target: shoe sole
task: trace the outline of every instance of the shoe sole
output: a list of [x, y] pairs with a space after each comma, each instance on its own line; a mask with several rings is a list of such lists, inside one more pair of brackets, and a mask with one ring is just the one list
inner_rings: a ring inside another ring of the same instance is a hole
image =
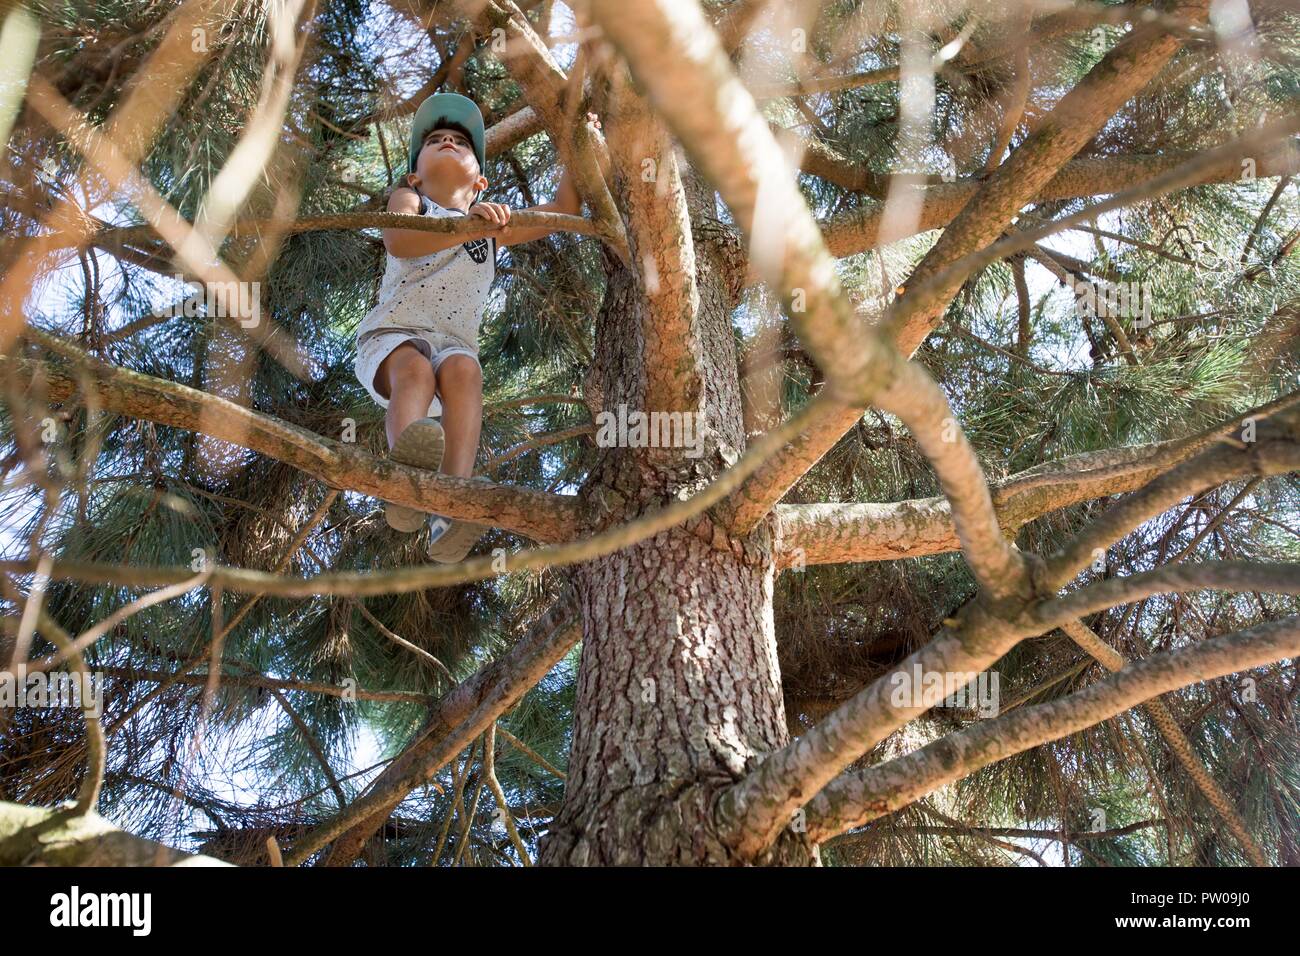
[[452, 527], [428, 548], [429, 558], [444, 563], [455, 563], [464, 560], [468, 553], [483, 535], [487, 529], [483, 526], [461, 520], [452, 519]]
[[[441, 425], [433, 418], [422, 418], [408, 426], [402, 433], [390, 452], [389, 458], [400, 463], [436, 472], [440, 467], [444, 452], [444, 434]], [[429, 512], [393, 503], [386, 503], [385, 514], [388, 525], [395, 530], [406, 532], [418, 531], [427, 519]]]

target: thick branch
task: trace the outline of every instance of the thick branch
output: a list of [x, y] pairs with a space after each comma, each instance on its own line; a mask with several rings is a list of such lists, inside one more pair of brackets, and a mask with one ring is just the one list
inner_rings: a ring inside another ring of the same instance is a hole
[[1200, 590], [1300, 594], [1300, 565], [1280, 563], [1273, 564], [1239, 561], [1210, 561], [1193, 564], [1174, 564], [1122, 578], [1104, 579], [1054, 600], [1035, 605], [1018, 617], [1013, 626], [1028, 634], [1044, 633], [1056, 627], [1063, 627], [1070, 621], [1158, 594], [1185, 593]]
[[36, 808], [5, 802], [0, 804], [0, 866], [44, 866], [226, 866], [231, 865], [211, 857], [188, 854], [123, 831], [95, 813], [71, 815], [66, 808]]
[[[1134, 184], [1154, 178], [1194, 158], [1195, 154], [1169, 153], [1165, 154], [1079, 158], [1066, 163], [1022, 204], [1112, 194]], [[837, 215], [821, 223], [822, 237], [833, 256], [844, 258], [879, 247], [884, 203], [874, 203]], [[984, 182], [982, 178], [925, 186], [918, 221], [907, 233], [892, 236], [894, 240], [947, 226], [981, 189]], [[1266, 178], [1293, 174], [1300, 170], [1300, 152], [1290, 144], [1282, 144], [1255, 158], [1257, 178]], [[1225, 160], [1201, 174], [1197, 184], [1240, 182], [1242, 156]]]
[[[766, 465], [719, 510], [732, 516], [733, 530], [743, 532], [759, 521], [812, 466], [816, 464], [862, 416], [866, 409], [865, 405], [836, 398], [833, 413], [818, 421], [789, 448]], [[1239, 178], [1239, 156], [1253, 150], [1249, 136], [1238, 143], [1239, 153], [1229, 145], [1216, 152], [1219, 158], [1208, 164], [1196, 156], [1177, 155], [1178, 161], [1169, 168], [1162, 157], [1153, 157], [1142, 164], [1148, 175], [1158, 169], [1156, 179], [1171, 175], [1174, 169], [1192, 164], [1200, 168], [1195, 176], [1188, 178], [1184, 185]], [[1077, 195], [1073, 190], [1095, 187], [1101, 192], [1120, 192], [1129, 184], [1121, 179], [1122, 174], [1137, 172], [1128, 160], [1118, 160], [1110, 168], [1072, 171], [1072, 167], [1106, 165], [1112, 161], [1081, 160], [1069, 164], [1053, 183], [1065, 176], [1063, 186], [1070, 195]], [[1263, 161], [1271, 176], [1300, 168], [1300, 151], [1288, 143], [1271, 149]], [[946, 218], [928, 225], [922, 211], [923, 229], [941, 225], [974, 193], [973, 187], [962, 200], [946, 211]], [[873, 213], [869, 249], [876, 244], [881, 208]], [[909, 344], [899, 339], [897, 343], [901, 349]], [[952, 187], [935, 187], [937, 193]], [[1039, 199], [1050, 198], [1040, 193]], [[1212, 171], [1215, 178], [1207, 178]]]
[[759, 470], [717, 509], [719, 519], [735, 533], [743, 534], [754, 528], [801, 478], [829, 452], [845, 433], [854, 427], [866, 412], [866, 408], [855, 402], [829, 395], [824, 387], [818, 394], [828, 396], [828, 413], [816, 421], [785, 449]]
[[1300, 617], [1290, 617], [1206, 641], [1193, 647], [1152, 655], [1073, 695], [1045, 704], [1019, 709], [1008, 715], [983, 721], [893, 761], [837, 779], [807, 805], [807, 825], [810, 838], [818, 842], [892, 812], [949, 783], [959, 780], [994, 762], [1095, 725], [1156, 696], [1195, 683], [1300, 655]]
[[[425, 507], [445, 515], [515, 531], [541, 541], [563, 540], [575, 535], [577, 504], [570, 498], [480, 480], [449, 477], [377, 458], [351, 443], [338, 442], [199, 390], [117, 367], [86, 356], [86, 374], [104, 410], [205, 434], [283, 461], [331, 485], [412, 507]], [[13, 376], [26, 385], [39, 378], [50, 401], [64, 401], [75, 397], [82, 385], [75, 371], [55, 363], [0, 356], [0, 375]]]
[[[950, 552], [960, 548], [947, 499], [935, 497], [887, 503], [830, 503], [777, 506], [774, 511], [779, 523], [778, 566], [878, 561]], [[1300, 401], [1298, 393], [1253, 409], [1187, 438], [1087, 452], [1043, 464], [1007, 479], [991, 490], [1000, 525], [1010, 534], [1038, 517], [1084, 501], [1134, 491], [1188, 459], [1248, 419], [1260, 419]], [[1244, 456], [1234, 457], [1232, 478], [1252, 474], [1255, 466]]]
[[1300, 416], [1288, 410], [1257, 425], [1257, 440], [1248, 442], [1221, 440], [1216, 445], [1123, 499], [1090, 524], [1070, 541], [1048, 557], [1043, 584], [1055, 588], [1061, 587], [1092, 562], [1097, 554], [1147, 520], [1161, 513], [1187, 496], [1240, 475], [1243, 458], [1249, 463], [1251, 474], [1265, 476], [1286, 473], [1300, 468]]
[[[371, 228], [400, 228], [405, 230], [464, 235], [467, 239], [490, 235], [499, 227], [480, 217], [454, 217], [440, 218], [382, 212], [354, 212], [302, 217], [292, 220], [246, 219], [233, 224], [230, 234], [235, 237], [257, 236], [272, 229], [281, 235], [328, 230], [355, 230]], [[584, 218], [557, 213], [520, 212], [512, 214], [511, 225], [520, 228], [542, 227], [593, 236], [596, 230], [592, 222]], [[111, 252], [152, 238], [155, 232], [152, 226], [128, 226], [105, 229], [88, 237], [87, 242]], [[48, 236], [52, 248], [75, 244], [79, 238], [75, 233], [67, 232]]]
[[[1172, 587], [1177, 582], [1200, 582], [1201, 587], [1236, 587], [1247, 581], [1250, 590], [1300, 591], [1300, 574], [1293, 565], [1267, 566], [1220, 563], [1208, 572], [1175, 566], [1151, 574], [1104, 581], [1062, 599], [1028, 604], [1017, 614], [1012, 603], [991, 604], [981, 596], [926, 645], [909, 656], [895, 672], [943, 675], [944, 686], [937, 696], [913, 694], [901, 705], [894, 701], [893, 674], [884, 675], [827, 716], [804, 736], [768, 756], [749, 776], [726, 793], [720, 810], [738, 849], [745, 854], [759, 854], [790, 819], [790, 815], [860, 755], [988, 667], [1022, 639], [1109, 606]], [[1216, 445], [1131, 497], [1143, 503], [1124, 514], [1159, 513], [1153, 503], [1171, 504], [1173, 500], [1225, 480], [1230, 457], [1247, 460], [1256, 474], [1278, 474], [1300, 468], [1300, 442], [1273, 440], [1263, 448]], [[1038, 593], [1052, 594], [1045, 567], [1033, 577]]]
[[621, 64], [615, 64], [611, 85], [613, 108], [608, 133], [613, 166], [622, 174], [631, 252], [645, 292], [643, 333], [644, 345], [645, 393], [641, 403], [646, 410], [697, 412], [704, 388], [697, 357], [703, 350], [697, 320], [700, 301], [696, 280], [696, 257], [684, 188], [671, 137], [632, 85]]
[[[305, 597], [315, 595], [363, 596], [413, 591], [483, 580], [508, 572], [574, 564], [619, 551], [699, 515], [737, 488], [758, 466], [793, 437], [821, 412], [821, 403], [816, 399], [751, 447], [740, 460], [694, 496], [680, 500], [590, 538], [504, 555], [485, 556], [450, 565], [425, 565], [380, 571], [327, 573], [305, 578], [220, 566], [208, 572], [207, 585], [238, 593], [274, 594], [283, 597]], [[89, 562], [56, 561], [50, 570], [50, 578], [78, 580], [87, 583], [112, 583], [129, 587], [179, 583], [194, 577], [189, 568], [129, 566]], [[34, 573], [38, 563], [34, 560], [0, 562], [0, 572]], [[493, 487], [489, 483], [437, 477], [441, 481], [457, 481], [472, 487]]]

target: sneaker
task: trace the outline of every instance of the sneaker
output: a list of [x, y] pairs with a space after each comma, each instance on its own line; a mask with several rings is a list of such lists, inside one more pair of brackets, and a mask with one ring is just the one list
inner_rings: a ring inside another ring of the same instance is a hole
[[[395, 461], [430, 471], [437, 472], [441, 464], [444, 450], [444, 432], [437, 420], [425, 417], [411, 423], [402, 433], [392, 449], [389, 458]], [[388, 525], [397, 531], [408, 532], [418, 531], [427, 518], [427, 511], [393, 503], [386, 503], [385, 515]]]
[[432, 559], [445, 563], [455, 563], [464, 560], [468, 553], [487, 530], [484, 526], [461, 520], [454, 520], [438, 515], [429, 515], [430, 539], [427, 553]]

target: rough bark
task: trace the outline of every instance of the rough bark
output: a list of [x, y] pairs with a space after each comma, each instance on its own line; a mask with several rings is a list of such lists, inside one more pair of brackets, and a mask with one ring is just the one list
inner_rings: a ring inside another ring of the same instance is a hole
[[[773, 568], [769, 552], [748, 561], [717, 551], [687, 532], [675, 530], [578, 570], [577, 578], [586, 622], [565, 800], [542, 848], [541, 863], [576, 865], [716, 865], [737, 862], [714, 826], [714, 799], [743, 776], [758, 757], [787, 740], [772, 613]], [[776, 844], [770, 862], [807, 863], [812, 849], [791, 833]]]

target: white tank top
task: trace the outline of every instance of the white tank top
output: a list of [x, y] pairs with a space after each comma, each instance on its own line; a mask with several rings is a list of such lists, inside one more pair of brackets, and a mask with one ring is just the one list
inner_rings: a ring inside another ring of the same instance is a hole
[[[495, 274], [497, 245], [495, 237], [480, 237], [425, 256], [400, 259], [388, 253], [377, 304], [365, 317], [358, 328], [358, 340], [379, 332], [421, 330], [450, 335], [477, 353], [479, 328]], [[420, 193], [420, 215], [443, 217], [466, 216], [461, 210], [444, 208]]]

